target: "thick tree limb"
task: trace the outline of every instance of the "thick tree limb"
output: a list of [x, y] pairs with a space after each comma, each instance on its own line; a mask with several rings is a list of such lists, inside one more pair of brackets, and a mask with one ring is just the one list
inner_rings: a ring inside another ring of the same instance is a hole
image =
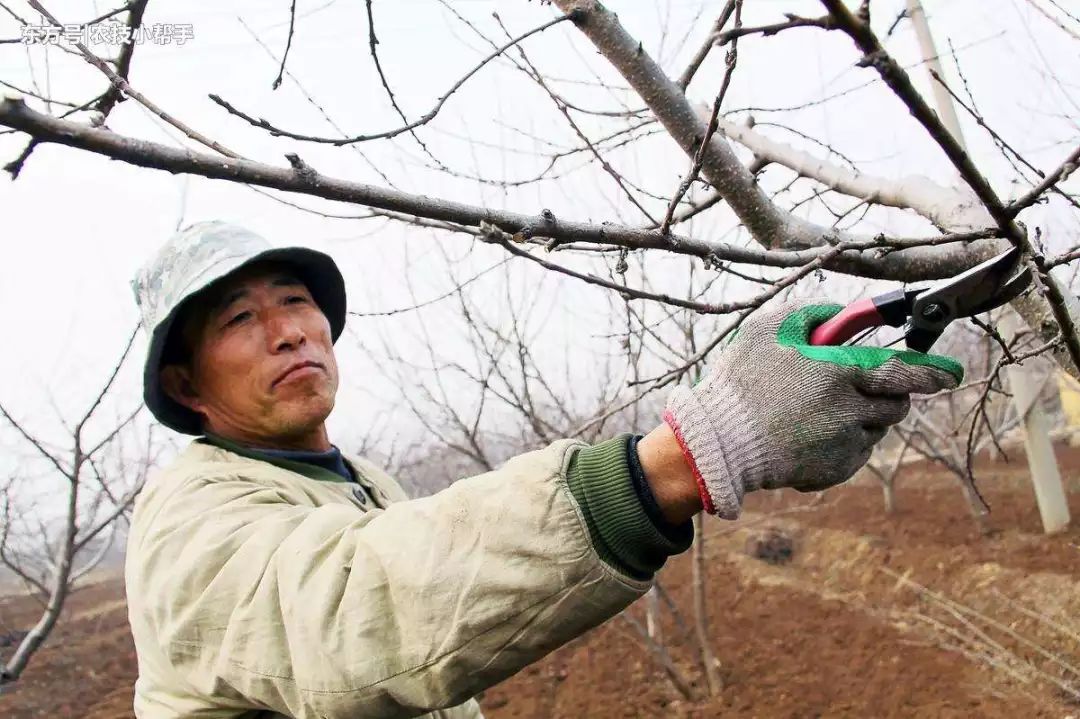
[[[738, 123], [719, 117], [719, 132], [752, 152], [759, 162], [775, 164], [788, 168], [803, 177], [814, 180], [837, 192], [882, 206], [913, 210], [937, 226], [952, 231], [985, 227], [993, 222], [977, 199], [969, 192], [941, 185], [926, 176], [910, 175], [894, 179], [869, 174], [828, 161], [788, 144], [767, 137], [749, 125]], [[707, 118], [708, 109], [702, 105], [696, 105], [699, 117]]]
[[[693, 157], [706, 133], [706, 128], [680, 87], [672, 81], [620, 24], [617, 17], [596, 0], [554, 0], [557, 5], [639, 94], [672, 137], [689, 156]], [[726, 139], [714, 135], [703, 157], [702, 173], [721, 195], [756, 241], [767, 248], [806, 248], [842, 242], [859, 241], [859, 237], [806, 221], [776, 206], [757, 183], [753, 173], [741, 163]], [[908, 255], [921, 270], [939, 277], [954, 274], [1001, 250], [997, 243], [981, 243], [960, 254], [926, 250]], [[914, 281], [916, 275], [907, 275]]]
[[[622, 246], [632, 249], [659, 249], [708, 259], [778, 267], [798, 267], [832, 252], [838, 238], [822, 236], [816, 246], [783, 250], [744, 247], [673, 234], [664, 235], [657, 230], [616, 225], [560, 220], [548, 211], [537, 216], [470, 205], [325, 176], [315, 171], [299, 172], [291, 167], [278, 167], [240, 158], [225, 158], [128, 137], [38, 113], [18, 99], [0, 98], [0, 123], [27, 133], [41, 142], [51, 142], [89, 151], [138, 166], [231, 181], [294, 192], [472, 227], [485, 222], [523, 238], [546, 237], [560, 241]], [[823, 268], [867, 277], [911, 281], [949, 276], [957, 265], [966, 265], [971, 257], [992, 253], [994, 245], [977, 241], [995, 236], [995, 231], [978, 231], [927, 238], [866, 237], [843, 242], [847, 250], [830, 258]]]
[[[564, 12], [638, 93], [679, 146], [693, 158], [707, 131], [679, 86], [669, 78], [634, 38], [627, 33], [613, 13], [594, 0], [555, 0], [555, 4]], [[770, 248], [802, 248], [820, 245], [826, 236], [840, 241], [856, 239], [806, 221], [782, 210], [773, 204], [747, 168], [741, 163], [731, 147], [722, 137], [713, 136], [703, 157], [702, 173], [721, 194], [740, 220], [760, 244]]]

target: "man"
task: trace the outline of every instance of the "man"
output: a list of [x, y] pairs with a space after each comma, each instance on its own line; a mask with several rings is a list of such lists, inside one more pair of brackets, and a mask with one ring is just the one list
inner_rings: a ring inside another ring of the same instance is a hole
[[334, 404], [339, 374], [332, 347], [345, 325], [345, 292], [341, 275], [329, 256], [303, 248], [272, 249], [260, 236], [213, 221], [189, 227], [170, 240], [133, 283], [150, 343], [144, 378], [146, 404], [164, 425], [197, 437], [173, 463], [149, 482], [136, 503], [128, 547], [126, 578], [130, 616], [139, 662], [134, 706], [138, 717], [480, 717], [474, 695], [612, 616], [643, 594], [666, 558], [692, 543], [691, 517], [703, 509], [727, 519], [737, 518], [744, 493], [761, 488], [824, 489], [848, 478], [867, 458], [872, 446], [908, 411], [908, 395], [956, 386], [964, 372], [949, 358], [877, 348], [807, 346], [809, 330], [839, 310], [835, 305], [787, 305], [760, 312], [721, 350], [710, 372], [698, 384], [671, 392], [661, 425], [642, 438], [625, 435], [591, 446], [568, 439], [514, 458], [495, 471], [460, 481], [428, 498], [409, 500], [393, 479], [364, 458], [346, 458], [331, 442], [324, 423]]

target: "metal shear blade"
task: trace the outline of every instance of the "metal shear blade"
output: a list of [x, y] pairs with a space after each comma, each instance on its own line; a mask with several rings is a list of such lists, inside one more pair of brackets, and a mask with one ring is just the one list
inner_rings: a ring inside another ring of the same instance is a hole
[[933, 284], [917, 294], [912, 306], [907, 331], [909, 348], [926, 352], [948, 324], [954, 320], [983, 313], [1007, 303], [1023, 292], [1031, 283], [1030, 270], [1026, 267], [1017, 272], [1021, 254], [1019, 248], [1013, 248], [956, 276]]
[[1013, 248], [956, 276], [917, 288], [899, 289], [877, 296], [858, 300], [812, 331], [811, 344], [820, 345], [841, 344], [863, 330], [883, 325], [905, 328], [905, 340], [909, 349], [925, 352], [936, 342], [947, 325], [954, 320], [985, 312], [1012, 300], [1024, 291], [1032, 281], [1028, 268], [1020, 268], [1021, 254], [1019, 249]]

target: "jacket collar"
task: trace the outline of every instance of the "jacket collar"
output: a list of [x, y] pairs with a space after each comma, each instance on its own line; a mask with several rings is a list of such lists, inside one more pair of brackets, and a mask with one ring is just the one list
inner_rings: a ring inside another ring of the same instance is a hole
[[[320, 466], [306, 462], [297, 461], [260, 452], [256, 449], [244, 446], [219, 436], [208, 433], [195, 441], [218, 447], [246, 458], [266, 462], [272, 465], [297, 473], [314, 480], [342, 483], [349, 483], [349, 480], [335, 472]], [[343, 456], [346, 464], [355, 477], [358, 473], [356, 469], [348, 459]]]

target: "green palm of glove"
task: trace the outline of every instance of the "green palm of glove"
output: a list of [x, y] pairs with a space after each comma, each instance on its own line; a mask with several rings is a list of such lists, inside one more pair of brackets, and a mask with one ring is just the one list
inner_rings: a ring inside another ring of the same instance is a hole
[[867, 461], [875, 444], [882, 439], [890, 426], [901, 421], [910, 409], [909, 394], [927, 394], [957, 386], [965, 374], [961, 365], [951, 358], [905, 350], [860, 346], [810, 346], [810, 330], [838, 313], [843, 306], [800, 300], [754, 314], [723, 349], [703, 379], [692, 387], [678, 386], [668, 398], [663, 418], [673, 429], [698, 482], [706, 510], [731, 519], [738, 516], [744, 494], [757, 489], [791, 487], [803, 491], [817, 491], [845, 481]]

